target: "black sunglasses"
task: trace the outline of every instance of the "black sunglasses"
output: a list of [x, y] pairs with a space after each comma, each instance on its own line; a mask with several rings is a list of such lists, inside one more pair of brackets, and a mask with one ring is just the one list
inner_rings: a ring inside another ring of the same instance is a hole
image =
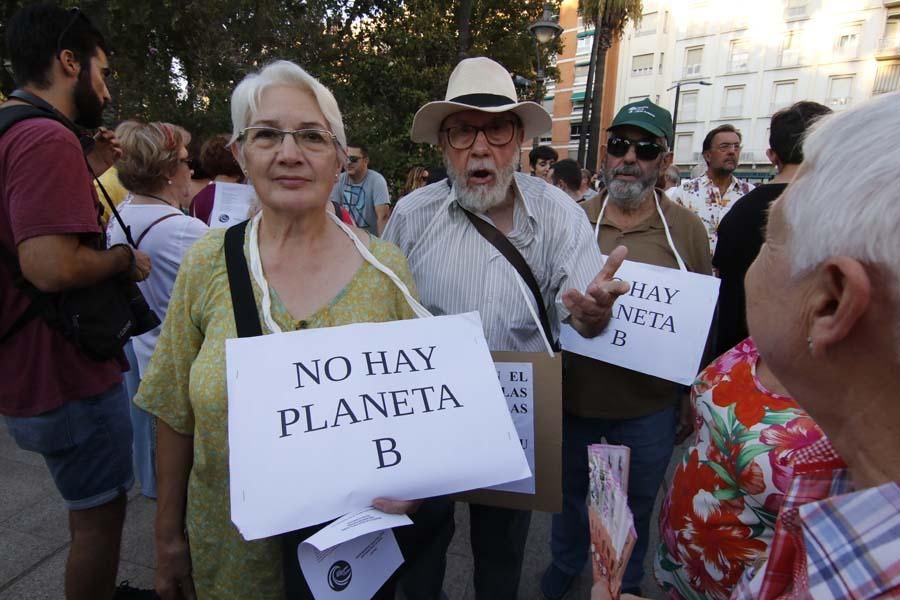
[[607, 150], [610, 155], [619, 158], [623, 157], [627, 154], [630, 147], [634, 146], [635, 150], [635, 154], [638, 160], [647, 161], [655, 160], [665, 150], [662, 146], [652, 141], [644, 140], [634, 141], [618, 137], [611, 137], [607, 143]]

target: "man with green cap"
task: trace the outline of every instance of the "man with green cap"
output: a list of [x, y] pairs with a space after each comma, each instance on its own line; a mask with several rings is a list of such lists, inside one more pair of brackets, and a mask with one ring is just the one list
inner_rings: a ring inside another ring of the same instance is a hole
[[[686, 389], [674, 383], [574, 354], [564, 352], [563, 511], [553, 516], [551, 544], [552, 562], [542, 577], [542, 590], [547, 599], [563, 598], [588, 560], [589, 530], [586, 502], [588, 486], [587, 445], [603, 441], [628, 446], [632, 454], [628, 485], [628, 504], [634, 515], [638, 538], [624, 575], [622, 592], [639, 594], [654, 502], [676, 442], [682, 440], [692, 428]], [[629, 260], [678, 269], [678, 253], [689, 271], [710, 275], [712, 270], [705, 227], [695, 214], [669, 200], [663, 191], [654, 187], [660, 173], [671, 165], [672, 118], [667, 110], [645, 99], [622, 107], [611, 124], [601, 155], [601, 165], [608, 190], [581, 204], [595, 229], [599, 220], [598, 241], [602, 253], [606, 255], [617, 245], [627, 246]]]

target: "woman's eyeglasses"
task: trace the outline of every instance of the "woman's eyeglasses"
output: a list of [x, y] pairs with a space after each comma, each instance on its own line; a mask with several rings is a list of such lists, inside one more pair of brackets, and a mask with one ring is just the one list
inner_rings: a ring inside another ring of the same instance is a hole
[[285, 136], [291, 135], [295, 144], [300, 148], [313, 153], [327, 151], [337, 140], [336, 136], [328, 131], [316, 129], [282, 130], [276, 128], [257, 126], [244, 128], [240, 133], [239, 140], [256, 149], [263, 150], [276, 150], [282, 146]]
[[612, 156], [619, 158], [624, 157], [633, 145], [635, 149], [635, 154], [638, 160], [647, 161], [655, 160], [664, 150], [663, 146], [651, 141], [645, 140], [634, 141], [619, 137], [611, 137], [607, 143], [607, 152]]

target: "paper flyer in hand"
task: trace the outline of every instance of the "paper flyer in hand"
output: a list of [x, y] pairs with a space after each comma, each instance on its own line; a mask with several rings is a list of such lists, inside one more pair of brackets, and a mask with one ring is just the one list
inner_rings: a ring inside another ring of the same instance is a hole
[[627, 504], [627, 486], [630, 452], [626, 446], [595, 444], [588, 447], [590, 478], [588, 501], [593, 579], [595, 585], [606, 585], [612, 598], [618, 597], [627, 563], [637, 538], [632, 514]]
[[372, 508], [363, 511], [342, 517], [298, 545], [296, 551], [298, 563], [313, 595], [318, 600], [337, 598], [344, 600], [366, 600], [374, 595], [391, 575], [403, 563], [403, 557], [391, 528], [407, 525], [413, 522], [405, 515], [389, 515]]

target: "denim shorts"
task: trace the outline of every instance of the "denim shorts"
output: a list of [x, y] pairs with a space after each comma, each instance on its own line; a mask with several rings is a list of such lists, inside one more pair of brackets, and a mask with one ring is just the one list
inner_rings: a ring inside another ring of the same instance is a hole
[[43, 456], [57, 487], [70, 510], [84, 510], [108, 503], [129, 490], [134, 482], [132, 462], [132, 429], [130, 420], [129, 403], [123, 384], [117, 384], [103, 393], [95, 396], [67, 402], [58, 409], [32, 417], [5, 417], [10, 433], [22, 449], [39, 453]]

